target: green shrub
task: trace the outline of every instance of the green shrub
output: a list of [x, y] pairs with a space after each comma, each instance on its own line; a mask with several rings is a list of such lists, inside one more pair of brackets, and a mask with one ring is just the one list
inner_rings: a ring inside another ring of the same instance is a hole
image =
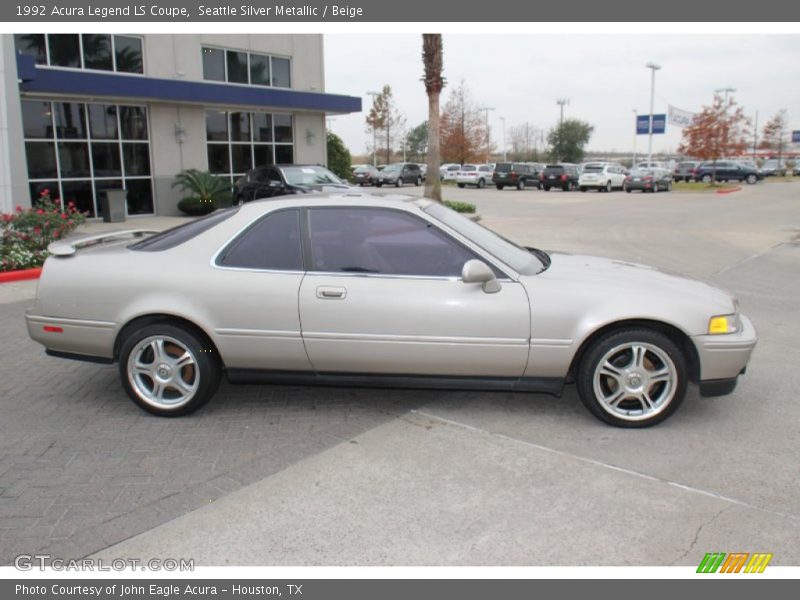
[[233, 189], [228, 179], [216, 176], [206, 171], [200, 171], [196, 169], [188, 169], [177, 174], [171, 187], [176, 187], [188, 195], [178, 203], [178, 208], [187, 214], [194, 215], [200, 215], [207, 214], [221, 207], [231, 206]]
[[476, 211], [476, 205], [466, 202], [455, 201], [445, 200], [444, 205], [453, 210], [460, 213], [465, 213], [474, 214]]
[[73, 202], [68, 202], [65, 210], [58, 202], [51, 199], [49, 190], [44, 190], [32, 208], [27, 209], [17, 206], [14, 213], [0, 214], [0, 271], [8, 271], [41, 267], [48, 255], [47, 248], [50, 243], [64, 237], [86, 221], [86, 216], [78, 210]]

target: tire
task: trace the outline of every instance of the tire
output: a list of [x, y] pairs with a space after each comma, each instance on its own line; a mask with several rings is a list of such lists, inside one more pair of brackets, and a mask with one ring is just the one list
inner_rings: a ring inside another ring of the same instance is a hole
[[629, 428], [638, 428], [652, 426], [665, 420], [677, 410], [685, 398], [688, 381], [688, 370], [685, 356], [672, 339], [657, 331], [641, 328], [632, 328], [609, 332], [591, 343], [582, 356], [576, 375], [577, 389], [582, 402], [595, 417], [614, 426]]
[[401, 187], [403, 184], [404, 183], [402, 177], [398, 177], [395, 183], [395, 187]]
[[482, 189], [485, 188], [486, 184], [485, 180], [481, 178], [481, 179], [478, 180], [477, 187], [478, 189]]
[[587, 190], [586, 186], [580, 186], [580, 192], [586, 192]]
[[550, 186], [543, 186], [544, 191], [549, 191], [551, 189]]
[[504, 189], [504, 185], [500, 184], [495, 184], [495, 186], [498, 191], [502, 191]]
[[701, 179], [701, 182], [707, 184], [713, 183], [712, 182], [712, 178], [710, 174], [704, 174]]
[[611, 181], [608, 181], [604, 190], [607, 194], [608, 193], [612, 192], [612, 185]]
[[120, 349], [119, 368], [123, 386], [130, 397], [140, 408], [157, 416], [176, 417], [192, 413], [208, 402], [217, 390], [221, 375], [220, 360], [215, 350], [194, 332], [185, 327], [168, 323], [155, 323], [140, 328], [130, 333], [123, 341]]
[[632, 190], [626, 187], [625, 186], [624, 191], [627, 193], [631, 193], [632, 191]]
[[374, 185], [379, 188], [382, 187], [383, 184], [380, 182], [376, 182]]
[[671, 181], [670, 181], [667, 186], [666, 190], [667, 192], [671, 192], [673, 187], [673, 185]]
[[752, 185], [756, 183], [757, 183], [757, 175], [750, 173], [752, 174], [748, 174], [745, 180], [748, 185]]
[[525, 187], [526, 183], [524, 179], [520, 178], [517, 183], [516, 186], [517, 190], [521, 191], [525, 189]]
[[415, 181], [415, 186], [418, 187], [422, 184], [422, 179], [421, 177], [417, 177], [417, 178]]
[[463, 189], [464, 187], [465, 189], [465, 184], [463, 183], [457, 183], [458, 187]]

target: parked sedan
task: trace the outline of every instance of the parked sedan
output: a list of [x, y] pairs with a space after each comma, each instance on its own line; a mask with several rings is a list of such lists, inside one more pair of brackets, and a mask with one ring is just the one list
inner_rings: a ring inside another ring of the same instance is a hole
[[123, 387], [138, 406], [159, 416], [178, 416], [194, 412], [213, 396], [223, 375], [233, 382], [266, 382], [501, 390], [561, 394], [565, 384], [574, 381], [584, 405], [599, 419], [622, 427], [642, 427], [663, 421], [681, 405], [690, 381], [698, 383], [702, 396], [732, 393], [756, 343], [756, 333], [733, 297], [709, 285], [627, 262], [520, 247], [439, 203], [409, 197], [350, 194], [292, 196], [228, 208], [161, 233], [131, 230], [59, 241], [51, 244], [34, 302], [26, 316], [28, 334], [52, 356], [118, 365]]
[[380, 173], [377, 168], [371, 165], [360, 165], [354, 169], [352, 177], [353, 183], [360, 186], [369, 185], [374, 185]]
[[632, 170], [625, 179], [623, 186], [624, 191], [629, 193], [635, 190], [646, 192], [671, 191], [673, 183], [673, 175], [668, 169], [658, 168], [638, 168]]
[[487, 183], [492, 183], [493, 167], [487, 164], [479, 165], [472, 165], [464, 164], [457, 173], [455, 180], [459, 188], [463, 188], [466, 186], [474, 186], [481, 189], [485, 187]]
[[323, 191], [348, 190], [353, 188], [349, 184], [343, 181], [326, 168], [314, 165], [283, 164], [260, 167], [250, 170], [236, 182], [234, 194], [235, 204], [242, 204], [253, 200], [278, 196]]

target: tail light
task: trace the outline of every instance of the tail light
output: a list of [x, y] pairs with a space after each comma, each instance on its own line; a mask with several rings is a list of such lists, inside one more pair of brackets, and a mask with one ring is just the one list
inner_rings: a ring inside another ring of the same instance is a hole
[[631, 181], [632, 179], [632, 177], [630, 176], [626, 176], [625, 181]]
[[646, 181], [652, 181], [653, 177], [651, 176], [647, 176], [643, 179]]
[[699, 170], [697, 168], [693, 168], [695, 169], [692, 169], [692, 173], [693, 175], [697, 175]]
[[561, 181], [567, 181], [567, 176], [566, 174], [562, 174], [561, 177]]
[[544, 181], [545, 179], [545, 178], [544, 174], [541, 174], [540, 177], [540, 181]]

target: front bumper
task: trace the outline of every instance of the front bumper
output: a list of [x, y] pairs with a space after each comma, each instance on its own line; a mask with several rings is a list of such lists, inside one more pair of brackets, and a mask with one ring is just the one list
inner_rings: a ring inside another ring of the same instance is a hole
[[[742, 329], [738, 333], [721, 335], [705, 335], [693, 336], [692, 339], [698, 354], [700, 366], [700, 383], [702, 392], [704, 386], [709, 391], [716, 389], [718, 393], [707, 393], [703, 395], [720, 395], [732, 391], [735, 386], [737, 377], [744, 371], [757, 342], [757, 337], [755, 329], [751, 321], [741, 314]], [[727, 385], [729, 391], [724, 391]]]

